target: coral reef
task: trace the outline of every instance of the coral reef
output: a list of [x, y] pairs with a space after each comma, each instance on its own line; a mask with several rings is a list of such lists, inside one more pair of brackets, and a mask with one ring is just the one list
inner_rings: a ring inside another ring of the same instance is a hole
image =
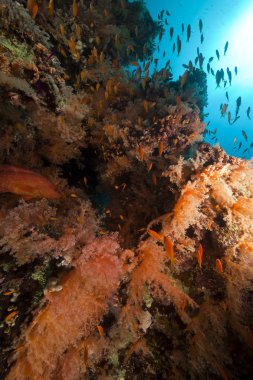
[[169, 62], [159, 71], [153, 56], [156, 38], [161, 39], [164, 30], [162, 20], [153, 21], [143, 1], [111, 0], [82, 1], [0, 0], [0, 202], [0, 376], [9, 380], [154, 379], [250, 379], [253, 354], [253, 306], [252, 301], [253, 265], [253, 169], [251, 163], [229, 156], [221, 149], [201, 142], [204, 131], [203, 110], [207, 103], [206, 76], [202, 68], [190, 67], [174, 82]]

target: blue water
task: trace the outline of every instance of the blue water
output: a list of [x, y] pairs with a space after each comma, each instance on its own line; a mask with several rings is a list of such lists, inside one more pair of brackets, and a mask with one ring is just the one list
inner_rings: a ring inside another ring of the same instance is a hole
[[[163, 68], [165, 64], [170, 58], [174, 81], [185, 71], [181, 64], [188, 64], [191, 59], [193, 63], [197, 55], [197, 46], [205, 57], [203, 68], [207, 73], [207, 62], [210, 57], [215, 57], [211, 65], [215, 73], [222, 68], [225, 72], [225, 81], [227, 77], [227, 66], [232, 71], [232, 85], [227, 84], [225, 89], [222, 81], [221, 87], [217, 88], [215, 77], [208, 73], [208, 106], [204, 111], [210, 115], [204, 119], [211, 124], [206, 128], [211, 131], [205, 135], [205, 141], [214, 144], [216, 135], [218, 144], [230, 154], [248, 159], [253, 156], [253, 148], [249, 148], [253, 140], [253, 0], [176, 0], [172, 1], [164, 0], [146, 0], [146, 4], [153, 18], [157, 21], [159, 12], [163, 9], [170, 11], [170, 16], [163, 15], [168, 21], [169, 26], [163, 25], [166, 29], [165, 33], [154, 56], [159, 59], [158, 68]], [[229, 125], [227, 114], [231, 111], [231, 121], [235, 119], [236, 100], [241, 95], [242, 101], [239, 114], [240, 118], [234, 125]], [[182, 49], [179, 57], [176, 52], [172, 53], [173, 42], [176, 42], [178, 34], [182, 41]], [[204, 43], [200, 43], [199, 19], [203, 20], [203, 27]], [[225, 116], [221, 117], [220, 107], [221, 103], [228, 103], [228, 108]], [[191, 36], [190, 41], [186, 42], [186, 30], [189, 23], [191, 27]], [[170, 40], [169, 31], [170, 27], [174, 27], [173, 41]], [[246, 114], [246, 109], [251, 106], [251, 121]], [[226, 41], [229, 42], [227, 53], [223, 54]], [[215, 52], [217, 48], [221, 56], [218, 62]], [[181, 28], [182, 22], [186, 26], [183, 35]], [[235, 65], [239, 68], [237, 77], [234, 70]], [[247, 142], [241, 131], [245, 131], [248, 138]], [[229, 97], [229, 103], [225, 95], [227, 90]], [[166, 54], [163, 59], [164, 50]]]

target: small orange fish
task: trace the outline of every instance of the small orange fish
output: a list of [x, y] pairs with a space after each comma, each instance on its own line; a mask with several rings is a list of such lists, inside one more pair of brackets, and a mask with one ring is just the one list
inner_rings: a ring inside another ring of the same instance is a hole
[[7, 322], [11, 320], [14, 316], [18, 314], [18, 311], [14, 311], [8, 315], [5, 319], [5, 322]]
[[153, 172], [151, 176], [152, 183], [156, 186], [157, 184], [157, 178], [155, 174]]
[[107, 9], [104, 9], [104, 16], [107, 17], [109, 16], [109, 13]]
[[37, 15], [38, 11], [38, 7], [39, 9], [38, 4], [34, 4], [32, 11], [32, 18], [35, 19]]
[[8, 296], [14, 293], [16, 291], [12, 290], [14, 291], [10, 291], [3, 293], [5, 296]]
[[61, 35], [64, 36], [65, 34], [65, 30], [63, 25], [61, 24], [60, 23], [60, 27], [59, 27]]
[[103, 327], [99, 325], [100, 326], [97, 326], [98, 331], [100, 336], [102, 337], [106, 335], [105, 334]]
[[74, 39], [71, 37], [68, 42], [69, 47], [72, 53], [75, 53], [76, 52], [75, 43]]
[[145, 111], [148, 112], [148, 107], [149, 109], [148, 105], [148, 101], [146, 100], [143, 101], [143, 106]]
[[159, 148], [158, 146], [159, 152], [159, 157], [161, 157], [162, 156], [164, 147], [163, 148], [163, 143], [161, 140], [159, 143]]
[[199, 267], [202, 268], [202, 264], [203, 250], [202, 244], [200, 243], [197, 253], [197, 258]]
[[50, 0], [49, 2], [48, 9], [50, 16], [53, 17], [54, 13], [54, 0]]
[[84, 81], [85, 77], [85, 72], [83, 69], [80, 73], [81, 81]]
[[164, 239], [162, 235], [153, 230], [149, 229], [148, 231], [147, 229], [147, 232], [150, 236], [159, 241], [163, 242]]
[[173, 265], [175, 260], [174, 249], [173, 244], [171, 240], [167, 235], [165, 238], [164, 236], [164, 246], [166, 251], [169, 256], [172, 266]]
[[32, 12], [34, 4], [34, 0], [27, 0], [27, 8], [29, 11], [30, 15], [32, 15]]
[[148, 167], [148, 171], [149, 173], [152, 169], [153, 165], [152, 161], [151, 163], [149, 163]]
[[73, 9], [73, 16], [76, 17], [78, 13], [78, 10], [77, 1], [75, 0], [73, 2], [72, 11]]
[[221, 273], [223, 273], [223, 267], [222, 263], [220, 259], [216, 259], [216, 269]]
[[81, 40], [81, 29], [79, 25], [76, 25], [76, 34], [79, 40], [80, 38]]
[[144, 151], [142, 146], [140, 143], [139, 148], [139, 153], [140, 161], [143, 161], [144, 157]]

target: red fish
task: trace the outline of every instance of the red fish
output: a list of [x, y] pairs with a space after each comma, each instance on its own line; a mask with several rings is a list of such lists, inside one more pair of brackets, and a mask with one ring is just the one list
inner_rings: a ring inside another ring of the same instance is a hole
[[60, 194], [55, 189], [53, 184], [47, 179], [41, 175], [35, 172], [25, 169], [6, 165], [2, 165], [0, 168], [0, 193], [11, 193], [16, 194], [21, 196], [25, 199], [41, 198], [54, 199], [60, 199]]
[[197, 253], [198, 264], [201, 269], [202, 266], [202, 262], [203, 252], [203, 248], [201, 243], [200, 243]]
[[173, 244], [171, 240], [167, 235], [165, 238], [164, 236], [164, 246], [167, 253], [170, 259], [172, 265], [173, 265], [175, 261], [175, 257]]

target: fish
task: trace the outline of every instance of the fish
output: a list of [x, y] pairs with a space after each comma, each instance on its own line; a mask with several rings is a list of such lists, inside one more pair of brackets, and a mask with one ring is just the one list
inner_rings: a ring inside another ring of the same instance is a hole
[[210, 70], [210, 63], [208, 61], [207, 66], [207, 71], [209, 74]]
[[166, 10], [166, 15], [169, 16], [170, 16], [170, 14], [168, 10]]
[[13, 318], [18, 314], [18, 311], [14, 311], [8, 315], [7, 316], [5, 319], [5, 322], [7, 322], [11, 320]]
[[179, 35], [177, 37], [177, 49], [178, 57], [181, 51], [181, 41]]
[[68, 45], [70, 49], [73, 54], [76, 52], [76, 47], [74, 39], [71, 37], [68, 42]]
[[140, 161], [143, 161], [144, 157], [144, 151], [142, 146], [140, 143], [139, 148], [139, 155]]
[[208, 61], [210, 63], [213, 61], [214, 57], [210, 57]]
[[170, 259], [172, 265], [173, 265], [175, 261], [175, 257], [173, 244], [169, 236], [165, 236], [164, 239], [164, 246], [167, 253]]
[[232, 73], [229, 68], [228, 66], [227, 69], [227, 73], [229, 81], [230, 86], [231, 85], [232, 79]]
[[201, 243], [200, 242], [199, 247], [197, 252], [197, 256], [198, 264], [201, 270], [202, 266], [202, 262], [203, 252], [203, 247]]
[[192, 71], [193, 71], [193, 64], [191, 60], [189, 62], [189, 70]]
[[217, 87], [220, 87], [221, 78], [221, 74], [220, 70], [217, 70], [216, 75], [215, 75]]
[[229, 42], [227, 41], [224, 48], [224, 56], [225, 56], [228, 48]]
[[176, 45], [177, 44], [173, 43], [173, 54], [175, 51]]
[[76, 0], [73, 0], [72, 10], [73, 12], [73, 16], [76, 17], [78, 12], [78, 8]]
[[78, 39], [81, 39], [81, 29], [79, 25], [76, 25], [76, 34]]
[[20, 196], [27, 200], [37, 198], [58, 199], [61, 197], [60, 193], [56, 191], [53, 184], [47, 179], [41, 175], [35, 172], [26, 169], [13, 166], [1, 165], [0, 168], [0, 193], [12, 193]]
[[247, 112], [247, 116], [251, 121], [250, 113], [251, 109], [250, 105], [247, 109], [246, 114]]
[[189, 42], [191, 35], [191, 28], [190, 24], [188, 24], [187, 29], [187, 42]]
[[228, 122], [230, 125], [231, 121], [231, 112], [229, 110], [228, 115]]
[[218, 60], [220, 60], [220, 55], [218, 50], [216, 48], [216, 55]]
[[235, 124], [236, 123], [239, 118], [240, 120], [240, 116], [236, 116], [236, 118], [234, 119], [232, 124]]
[[170, 33], [169, 31], [170, 35], [170, 39], [172, 40], [174, 32], [174, 28], [172, 27], [170, 27]]
[[235, 75], [239, 74], [238, 73], [238, 69], [236, 65], [234, 69]]
[[236, 117], [238, 115], [241, 104], [241, 96], [239, 96], [236, 101]]
[[48, 7], [48, 11], [50, 16], [53, 17], [54, 13], [54, 0], [50, 0], [49, 3]]
[[150, 236], [159, 241], [163, 242], [164, 238], [162, 235], [151, 229], [148, 229], [147, 232]]
[[240, 150], [242, 146], [242, 142], [240, 142], [238, 148], [238, 150]]
[[224, 115], [225, 115], [227, 110], [228, 104], [224, 103], [222, 106], [221, 112], [221, 116], [224, 117]]
[[222, 263], [220, 259], [216, 259], [216, 270], [217, 268], [218, 272], [223, 273], [223, 267]]
[[204, 60], [205, 59], [202, 54], [203, 53], [200, 53], [199, 58], [199, 65], [200, 69], [202, 69]]
[[199, 19], [199, 27], [200, 33], [202, 33], [203, 27], [203, 23], [201, 19]]
[[226, 98], [228, 102], [229, 100], [229, 96], [227, 90], [226, 92]]
[[242, 129], [242, 134], [246, 141], [248, 141], [248, 137], [245, 131], [243, 130]]
[[224, 76], [225, 74], [223, 68], [221, 68], [220, 71], [221, 76], [221, 80], [224, 81]]
[[27, 0], [27, 8], [29, 11], [30, 15], [32, 15], [33, 11], [34, 4], [34, 0]]
[[143, 101], [143, 106], [145, 111], [148, 112], [149, 106], [148, 101], [146, 100]]
[[148, 173], [152, 170], [153, 164], [152, 162], [148, 164]]
[[203, 34], [201, 34], [201, 40], [200, 38], [201, 44], [203, 44], [204, 38]]
[[97, 326], [97, 327], [100, 337], [104, 337], [105, 335], [103, 327], [100, 325]]
[[161, 140], [159, 143], [158, 149], [159, 153], [159, 157], [161, 157], [162, 156], [164, 147], [163, 148], [163, 143]]
[[61, 23], [59, 27], [61, 35], [64, 36], [65, 34], [65, 29], [63, 25]]
[[156, 186], [157, 184], [157, 178], [155, 174], [153, 172], [151, 176], [152, 183]]
[[213, 76], [215, 76], [215, 74], [213, 68], [211, 68], [210, 71]]
[[39, 7], [38, 8], [38, 4], [34, 4], [32, 11], [32, 19], [35, 19], [37, 15]]
[[165, 17], [165, 23], [168, 27], [168, 21]]
[[184, 33], [184, 24], [183, 22], [181, 26], [182, 34]]
[[194, 63], [195, 61], [195, 65], [197, 65], [199, 58], [198, 56], [196, 57]]

